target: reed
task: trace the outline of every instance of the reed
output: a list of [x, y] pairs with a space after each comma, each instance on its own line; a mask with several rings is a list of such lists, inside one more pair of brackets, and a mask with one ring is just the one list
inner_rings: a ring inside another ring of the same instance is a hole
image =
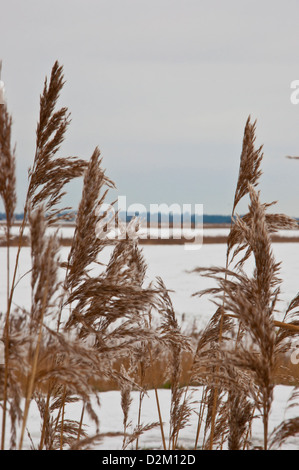
[[[256, 122], [252, 122], [250, 115], [245, 125], [238, 177], [232, 208], [232, 219], [224, 267], [197, 268], [194, 272], [213, 279], [215, 287], [193, 294], [198, 296], [209, 295], [217, 307], [205, 330], [184, 332], [178, 321], [169, 290], [160, 277], [154, 280], [147, 280], [147, 266], [137, 237], [131, 237], [138, 227], [138, 218], [123, 228], [118, 219], [118, 214], [108, 214], [105, 205], [115, 184], [106, 176], [99, 148], [95, 147], [89, 159], [61, 156], [61, 147], [71, 120], [67, 107], [57, 108], [58, 99], [65, 84], [62, 65], [55, 61], [49, 79], [45, 79], [40, 99], [40, 110], [36, 133], [36, 147], [32, 166], [29, 170], [28, 186], [15, 262], [11, 270], [9, 250], [16, 203], [15, 150], [11, 146], [12, 119], [5, 104], [0, 106], [0, 195], [6, 211], [7, 279], [7, 301], [1, 325], [5, 354], [3, 376], [1, 448], [23, 449], [28, 428], [29, 412], [34, 401], [40, 416], [40, 434], [37, 445], [31, 438], [32, 450], [94, 449], [107, 434], [101, 432], [101, 405], [98, 390], [99, 384], [114, 383], [120, 394], [123, 417], [113, 435], [122, 439], [122, 449], [140, 449], [140, 437], [156, 427], [160, 427], [162, 448], [172, 450], [180, 448], [181, 431], [190, 424], [190, 416], [198, 409], [198, 423], [194, 433], [194, 449], [252, 449], [251, 430], [253, 419], [261, 418], [264, 430], [263, 449], [276, 448], [299, 433], [298, 418], [287, 419], [270, 433], [269, 424], [278, 367], [298, 333], [299, 323], [298, 315], [299, 295], [294, 297], [285, 312], [279, 312], [280, 265], [273, 256], [271, 237], [278, 229], [297, 227], [297, 222], [286, 215], [269, 213], [274, 203], [262, 203], [259, 185], [263, 155], [261, 146], [256, 148]], [[49, 231], [62, 217], [68, 217], [73, 208], [63, 206], [66, 184], [76, 178], [82, 178], [82, 193], [76, 216], [76, 224], [67, 259], [61, 260], [58, 233]], [[25, 227], [29, 228], [31, 305], [27, 312], [13, 304]], [[142, 423], [143, 399], [150, 388], [154, 389], [156, 419]], [[160, 405], [158, 385], [168, 383], [170, 388], [169, 434], [166, 435], [165, 414]], [[131, 419], [132, 391], [139, 391], [138, 416], [136, 424]], [[112, 221], [122, 232], [122, 238], [110, 240], [106, 234]], [[241, 217], [237, 213], [239, 203], [245, 197], [249, 198], [248, 213]], [[68, 409], [75, 402], [82, 408], [78, 419], [68, 417]], [[95, 433], [90, 436], [85, 425], [87, 415], [95, 424]], [[100, 257], [109, 245], [111, 249], [109, 261], [105, 266]], [[246, 267], [249, 260], [254, 261], [254, 270], [248, 274]], [[299, 399], [295, 389], [291, 406]], [[157, 373], [159, 363], [161, 375], [158, 384]]]
[[[268, 428], [269, 416], [273, 399], [274, 377], [283, 343], [289, 335], [295, 334], [296, 322], [291, 327], [295, 329], [290, 332], [288, 323], [274, 321], [280, 290], [279, 265], [274, 258], [271, 246], [271, 234], [280, 228], [293, 228], [298, 226], [296, 221], [282, 214], [266, 214], [266, 210], [274, 204], [261, 204], [260, 195], [255, 189], [261, 172], [259, 168], [262, 160], [261, 147], [255, 151], [255, 124], [251, 126], [249, 118], [245, 127], [238, 182], [233, 207], [233, 221], [227, 243], [226, 268], [200, 268], [194, 270], [217, 281], [218, 286], [194, 295], [210, 294], [216, 296], [218, 308], [222, 312], [217, 327], [219, 336], [215, 338], [215, 323], [214, 319], [205, 331], [197, 349], [197, 360], [195, 364], [203, 367], [208, 359], [210, 370], [207, 379], [214, 400], [208, 411], [210, 431], [209, 448], [218, 443], [219, 431], [217, 427], [221, 429], [221, 439], [226, 433], [229, 448], [233, 450], [241, 449], [248, 445], [247, 438], [253, 416], [253, 410], [257, 409], [263, 419], [264, 431], [264, 449], [268, 448], [269, 435]], [[249, 195], [249, 212], [241, 218], [235, 212], [238, 203], [245, 195]], [[211, 334], [217, 346], [207, 351], [204, 347], [204, 356], [200, 353], [206, 337]], [[251, 256], [254, 260], [255, 268], [251, 278], [245, 273], [244, 266]], [[225, 318], [231, 320], [223, 342], [223, 323]], [[225, 401], [219, 399], [219, 393], [223, 394], [225, 390]], [[276, 326], [283, 327], [283, 333], [276, 331]]]

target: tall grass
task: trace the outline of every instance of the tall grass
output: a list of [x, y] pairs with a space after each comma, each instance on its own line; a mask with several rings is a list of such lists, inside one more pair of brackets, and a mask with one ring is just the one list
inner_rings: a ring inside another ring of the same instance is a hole
[[[161, 278], [147, 282], [147, 266], [137, 239], [128, 236], [113, 240], [107, 238], [107, 213], [102, 209], [114, 184], [106, 175], [98, 146], [93, 150], [89, 160], [59, 155], [71, 119], [67, 107], [57, 108], [57, 102], [64, 85], [63, 68], [56, 62], [44, 84], [40, 99], [40, 112], [36, 132], [36, 150], [29, 173], [23, 220], [20, 228], [15, 263], [11, 262], [9, 250], [16, 203], [15, 150], [11, 146], [11, 132], [12, 120], [5, 105], [0, 105], [0, 194], [6, 212], [7, 280], [7, 302], [2, 307], [1, 326], [5, 360], [2, 370], [2, 401], [1, 449], [23, 449], [29, 441], [33, 450], [94, 449], [105, 436], [101, 431], [101, 410], [97, 385], [114, 381], [120, 393], [123, 418], [113, 436], [121, 437], [123, 449], [140, 449], [140, 436], [156, 427], [160, 429], [162, 449], [174, 450], [180, 447], [180, 433], [190, 422], [191, 415], [198, 410], [198, 424], [194, 432], [194, 449], [250, 449], [254, 447], [251, 437], [252, 419], [261, 419], [264, 431], [262, 449], [277, 447], [299, 432], [298, 418], [282, 422], [271, 434], [269, 424], [275, 386], [275, 376], [280, 359], [285, 354], [298, 331], [298, 295], [292, 300], [286, 312], [281, 312], [281, 322], [277, 319], [281, 281], [279, 276], [280, 265], [274, 258], [270, 237], [277, 229], [297, 227], [296, 221], [282, 214], [268, 213], [269, 204], [261, 202], [259, 183], [263, 155], [261, 147], [255, 148], [256, 123], [249, 117], [245, 125], [238, 180], [232, 207], [232, 220], [224, 267], [197, 268], [196, 273], [213, 278], [216, 286], [194, 295], [210, 295], [216, 304], [216, 311], [205, 329], [197, 334], [183, 332], [171, 300], [171, 295]], [[58, 233], [48, 230], [74, 209], [63, 206], [66, 184], [76, 178], [82, 178], [82, 195], [76, 214], [76, 226], [67, 259], [62, 261]], [[31, 307], [26, 311], [13, 304], [25, 228], [29, 226], [31, 261]], [[159, 384], [167, 381], [170, 385], [170, 407], [168, 436], [159, 397]], [[153, 408], [158, 420], [146, 423], [142, 421], [143, 398], [151, 387], [156, 392]], [[38, 443], [30, 438], [28, 422], [33, 401], [39, 411], [40, 431]], [[138, 423], [131, 423], [132, 391], [139, 391]], [[79, 419], [69, 419], [67, 410], [74, 403], [79, 403], [81, 411]], [[237, 212], [239, 202], [245, 197], [249, 198], [248, 213], [241, 218]], [[105, 266], [101, 262], [101, 254], [108, 245], [113, 245], [109, 261]], [[95, 424], [95, 434], [88, 435], [85, 424], [87, 415]], [[187, 378], [182, 385], [186, 354], [191, 360]], [[248, 262], [253, 260], [255, 268], [250, 275], [245, 268]], [[162, 378], [157, 382], [158, 363], [163, 364]], [[125, 228], [130, 234], [138, 222], [134, 220]]]

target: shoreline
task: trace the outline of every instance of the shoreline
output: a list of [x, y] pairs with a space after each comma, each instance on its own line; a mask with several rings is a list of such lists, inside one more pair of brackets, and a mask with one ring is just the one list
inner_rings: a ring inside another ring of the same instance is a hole
[[[194, 243], [195, 237], [191, 238], [186, 236], [176, 237], [173, 233], [168, 236], [163, 231], [167, 226], [160, 224], [155, 227], [151, 227], [156, 236], [151, 238], [144, 232], [138, 239], [140, 245], [175, 245], [190, 244]], [[229, 224], [216, 224], [203, 224], [203, 232], [202, 245], [209, 244], [226, 244], [230, 228]], [[61, 246], [70, 246], [72, 242], [72, 237], [75, 225], [72, 221], [71, 223], [56, 224], [51, 227], [54, 229], [63, 230], [58, 236]], [[283, 234], [283, 230], [278, 233], [273, 233], [271, 236], [272, 243], [299, 243], [299, 230], [291, 230], [295, 233], [288, 233], [286, 229], [286, 235]], [[13, 231], [12, 232], [9, 246], [19, 246], [19, 232], [20, 225], [17, 221], [12, 227]], [[7, 244], [5, 233], [5, 223], [0, 220], [0, 230], [3, 229], [0, 233], [0, 246], [4, 248]], [[22, 246], [29, 246], [30, 242], [28, 234], [29, 228], [27, 224], [22, 239]], [[179, 230], [182, 228], [178, 225], [174, 225], [169, 229]], [[111, 238], [111, 245], [115, 244]], [[216, 228], [216, 233], [212, 232]], [[63, 233], [64, 228], [67, 232]], [[225, 233], [221, 233], [222, 229]], [[140, 228], [146, 228], [141, 226]]]
[[[139, 245], [175, 245], [192, 244], [194, 240], [186, 238], [177, 239], [171, 238], [166, 239], [164, 238], [158, 238], [154, 239], [146, 238], [139, 238]], [[228, 236], [204, 236], [203, 238], [202, 245], [211, 244], [226, 244]], [[299, 237], [292, 237], [274, 236], [271, 237], [272, 243], [299, 243]], [[63, 246], [71, 246], [72, 238], [64, 237], [59, 237], [60, 245]], [[19, 237], [14, 237], [10, 242], [9, 246], [12, 247], [19, 246]], [[30, 246], [29, 236], [23, 236], [22, 242], [21, 246]], [[0, 247], [6, 247], [7, 245], [6, 239], [2, 239], [0, 242]], [[111, 241], [111, 245], [114, 245], [113, 241]]]

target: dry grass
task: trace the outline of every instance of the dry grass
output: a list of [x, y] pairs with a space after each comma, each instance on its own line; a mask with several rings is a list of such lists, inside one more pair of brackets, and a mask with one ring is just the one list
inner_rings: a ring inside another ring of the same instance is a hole
[[[139, 448], [140, 435], [155, 427], [160, 427], [162, 448], [179, 449], [181, 430], [188, 425], [193, 411], [192, 386], [202, 387], [204, 392], [199, 404], [198, 425], [194, 432], [194, 448], [240, 450], [253, 448], [250, 436], [252, 421], [257, 416], [262, 420], [264, 431], [263, 449], [277, 447], [299, 432], [298, 419], [284, 421], [270, 436], [269, 417], [273, 404], [273, 391], [278, 383], [298, 384], [298, 373], [287, 359], [286, 353], [298, 332], [298, 296], [291, 300], [287, 312], [281, 312], [281, 322], [274, 320], [280, 291], [279, 263], [273, 258], [272, 245], [277, 229], [297, 227], [297, 223], [285, 215], [267, 213], [270, 204], [262, 203], [258, 188], [263, 154], [262, 147], [255, 148], [256, 125], [249, 117], [245, 126], [238, 179], [233, 204], [230, 234], [223, 242], [227, 243], [225, 267], [198, 268], [195, 272], [215, 279], [215, 288], [194, 295], [210, 295], [216, 305], [216, 311], [204, 331], [183, 331], [177, 319], [167, 287], [160, 278], [148, 283], [146, 279], [147, 268], [139, 241], [130, 237], [114, 242], [110, 260], [98, 276], [92, 267], [101, 261], [101, 250], [109, 243], [105, 236], [105, 216], [100, 210], [114, 184], [104, 173], [99, 150], [95, 148], [88, 162], [76, 157], [57, 157], [71, 119], [66, 107], [57, 110], [57, 102], [64, 84], [63, 68], [56, 62], [52, 69], [50, 79], [45, 81], [40, 101], [40, 114], [36, 132], [36, 150], [32, 167], [29, 172], [28, 188], [19, 236], [12, 240], [10, 234], [16, 200], [15, 191], [15, 154], [10, 145], [11, 121], [6, 107], [1, 106], [0, 127], [0, 160], [1, 166], [0, 191], [7, 217], [7, 253], [12, 243], [18, 247], [11, 284], [7, 288], [7, 303], [1, 319], [2, 337], [5, 347], [5, 364], [1, 370], [2, 396], [1, 448], [22, 449], [28, 425], [29, 408], [34, 400], [40, 413], [40, 439], [32, 448], [51, 450], [94, 448], [102, 437], [100, 430], [100, 415], [92, 404], [99, 391], [114, 389], [120, 390], [123, 418], [115, 435], [122, 436], [122, 449]], [[66, 183], [77, 177], [83, 177], [82, 195], [77, 214], [74, 237], [67, 241], [59, 239], [57, 233], [47, 236], [47, 228], [58, 221]], [[12, 307], [21, 248], [29, 244], [31, 252], [31, 308], [27, 311]], [[155, 391], [155, 404], [159, 418], [158, 422], [142, 423], [142, 407], [144, 394], [152, 387]], [[170, 387], [170, 433], [166, 436], [159, 403], [159, 387]], [[138, 420], [135, 425], [130, 422], [131, 394], [133, 390], [139, 391]], [[66, 419], [67, 407], [74, 402], [79, 402], [82, 411], [80, 420]], [[238, 204], [246, 195], [249, 199], [248, 214], [241, 218], [237, 213]], [[83, 424], [87, 413], [97, 428], [94, 436], [87, 435]], [[60, 261], [60, 245], [69, 244], [69, 254], [66, 264]], [[249, 258], [254, 260], [255, 268], [251, 275], [246, 274], [245, 266]], [[134, 219], [125, 230], [133, 231], [136, 223]], [[31, 232], [27, 240], [24, 234], [26, 224]], [[62, 267], [65, 273], [62, 281], [57, 273]], [[204, 429], [204, 440], [199, 443], [200, 429]]]

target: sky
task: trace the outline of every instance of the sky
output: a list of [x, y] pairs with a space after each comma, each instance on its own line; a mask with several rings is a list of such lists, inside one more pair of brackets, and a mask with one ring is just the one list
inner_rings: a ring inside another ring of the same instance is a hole
[[[287, 159], [285, 155], [299, 155], [299, 105], [291, 102], [291, 83], [299, 78], [299, 2], [295, 0], [278, 1], [273, 0], [65, 0], [0, 0], [0, 58], [8, 108], [13, 118], [13, 143], [16, 143], [18, 211], [22, 212], [27, 185], [27, 171], [33, 161], [35, 149], [35, 134], [39, 110], [39, 100], [45, 77], [49, 75], [56, 59], [64, 68], [65, 83], [59, 103], [71, 112], [72, 121], [60, 151], [60, 156], [70, 155], [88, 159], [96, 146], [100, 148], [106, 173], [116, 184], [118, 190], [109, 197], [126, 196], [127, 204], [139, 203], [149, 208], [151, 204], [203, 204], [205, 214], [230, 214], [237, 180], [244, 128], [248, 116], [257, 121], [256, 146], [263, 145], [264, 157], [262, 164], [263, 175], [259, 187], [263, 202], [278, 201], [273, 211], [299, 217], [299, 194], [298, 187], [299, 161]], [[66, 203], [76, 208], [80, 200], [81, 184], [79, 180], [70, 185]], [[239, 213], [247, 212], [247, 200], [237, 208]]]

